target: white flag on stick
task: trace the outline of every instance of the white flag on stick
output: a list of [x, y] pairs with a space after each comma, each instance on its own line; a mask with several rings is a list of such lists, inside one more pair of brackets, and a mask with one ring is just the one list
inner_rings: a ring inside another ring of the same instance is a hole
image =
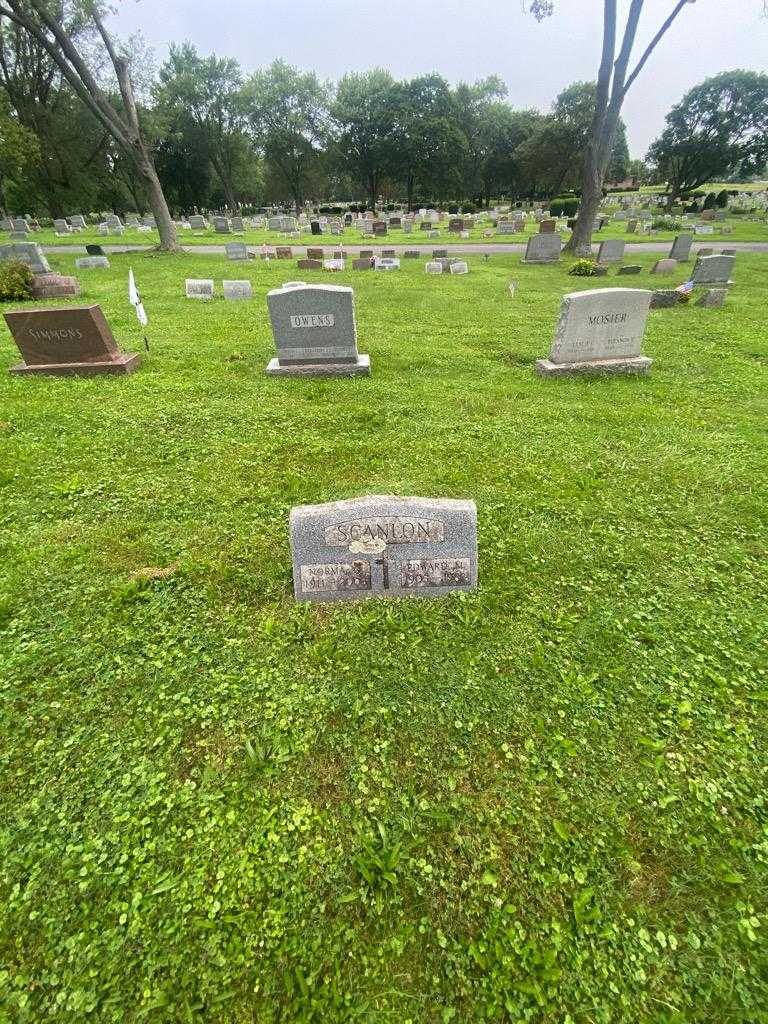
[[141, 326], [146, 327], [148, 324], [148, 319], [142, 303], [141, 297], [136, 286], [132, 268], [129, 268], [128, 291], [129, 299], [130, 303], [134, 306], [137, 318]]

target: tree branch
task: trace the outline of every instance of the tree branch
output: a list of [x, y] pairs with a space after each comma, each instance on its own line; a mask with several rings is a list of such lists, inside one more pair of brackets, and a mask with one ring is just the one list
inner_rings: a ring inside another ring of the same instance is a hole
[[695, 0], [678, 0], [674, 8], [651, 41], [632, 72], [628, 77], [624, 86], [622, 95], [625, 96], [631, 86], [639, 74], [655, 48], [681, 11], [686, 4], [695, 2]]

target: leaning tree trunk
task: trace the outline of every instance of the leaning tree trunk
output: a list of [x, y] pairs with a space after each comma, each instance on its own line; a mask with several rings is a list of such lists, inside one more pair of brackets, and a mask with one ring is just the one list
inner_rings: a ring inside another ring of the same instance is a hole
[[155, 218], [160, 237], [159, 250], [170, 252], [177, 252], [180, 248], [178, 243], [176, 227], [172, 219], [156, 169], [151, 158], [142, 147], [138, 153], [134, 155], [136, 166], [137, 174], [146, 192], [149, 203]]
[[587, 149], [582, 180], [582, 193], [577, 220], [571, 238], [566, 247], [567, 251], [581, 257], [589, 257], [592, 253], [592, 234], [602, 195], [603, 174], [598, 166], [593, 147], [590, 142]]

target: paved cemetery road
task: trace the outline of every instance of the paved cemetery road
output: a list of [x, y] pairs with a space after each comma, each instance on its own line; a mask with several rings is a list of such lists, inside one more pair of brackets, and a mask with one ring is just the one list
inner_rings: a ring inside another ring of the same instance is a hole
[[[434, 249], [447, 248], [451, 254], [474, 255], [500, 255], [525, 252], [526, 243], [459, 245], [443, 239], [430, 244], [397, 245], [393, 246], [345, 245], [344, 250], [350, 256], [356, 255], [361, 249], [377, 251], [384, 248], [393, 248], [399, 256], [406, 250], [418, 251], [421, 255], [430, 255]], [[768, 242], [713, 242], [695, 243], [693, 251], [698, 247], [719, 248], [732, 248], [739, 251], [768, 252]], [[625, 256], [630, 253], [669, 252], [672, 240], [645, 243], [626, 243]], [[153, 246], [105, 244], [101, 247], [109, 254], [149, 251]], [[225, 245], [202, 244], [183, 247], [186, 252], [208, 255], [225, 253]], [[45, 253], [56, 254], [74, 253], [80, 255], [86, 252], [84, 245], [49, 245], [42, 247]], [[338, 243], [327, 241], [318, 241], [314, 247], [323, 248], [328, 251], [338, 247]], [[306, 245], [291, 245], [297, 259], [306, 249]], [[258, 255], [261, 245], [251, 245], [249, 250]], [[593, 244], [592, 248], [596, 252], [599, 245]]]

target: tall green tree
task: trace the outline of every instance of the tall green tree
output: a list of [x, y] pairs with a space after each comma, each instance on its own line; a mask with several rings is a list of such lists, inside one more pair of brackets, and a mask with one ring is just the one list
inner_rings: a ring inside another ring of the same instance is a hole
[[266, 69], [256, 72], [248, 81], [245, 91], [246, 112], [254, 139], [263, 152], [270, 174], [280, 181], [298, 213], [303, 206], [311, 178], [315, 172], [328, 131], [328, 112], [329, 90], [313, 73], [303, 73], [280, 59]]
[[[160, 248], [170, 252], [178, 249], [177, 234], [154, 163], [152, 148], [142, 128], [137, 98], [132, 77], [130, 55], [107, 31], [105, 20], [110, 8], [100, 0], [57, 0], [56, 5], [43, 0], [0, 0], [0, 26], [5, 18], [23, 31], [45, 51], [74, 93], [131, 161], [155, 216], [160, 238]], [[102, 71], [105, 66], [110, 67], [117, 85], [121, 103], [116, 105], [105, 86]], [[90, 45], [86, 46], [80, 29], [87, 27]]]
[[[556, 194], [565, 188], [577, 187], [580, 180], [580, 169], [588, 142], [596, 100], [596, 84], [588, 82], [575, 82], [561, 92], [554, 102], [551, 114], [540, 121], [535, 131], [521, 146], [519, 158], [529, 181], [535, 186], [534, 192]], [[620, 120], [616, 133], [610, 166], [619, 170], [623, 169], [626, 151], [626, 132]]]
[[394, 138], [399, 92], [390, 72], [377, 68], [362, 74], [347, 74], [340, 80], [330, 111], [334, 127], [334, 147], [337, 157], [364, 191], [371, 208], [375, 210], [381, 181], [384, 176], [397, 171], [394, 149]]
[[12, 112], [7, 96], [0, 92], [0, 209], [7, 214], [8, 210], [7, 188], [10, 181], [19, 180], [29, 164], [39, 159], [39, 143], [33, 132], [23, 126]]
[[418, 189], [444, 193], [455, 168], [456, 156], [462, 144], [462, 139], [451, 117], [452, 103], [449, 85], [440, 75], [430, 74], [395, 84], [393, 91], [394, 112], [389, 171], [404, 186], [408, 208], [412, 208], [415, 193]]
[[462, 152], [456, 156], [460, 158], [461, 189], [464, 195], [480, 200], [484, 194], [483, 167], [494, 146], [493, 118], [497, 110], [494, 104], [505, 98], [508, 89], [498, 76], [490, 76], [473, 84], [459, 83], [453, 93], [453, 117], [463, 140]]
[[252, 158], [252, 150], [246, 133], [248, 122], [242, 75], [238, 63], [231, 58], [201, 57], [194, 46], [185, 42], [182, 46], [171, 45], [168, 61], [160, 68], [156, 99], [162, 108], [195, 126], [197, 137], [205, 139], [210, 162], [219, 180], [228, 206], [234, 210], [238, 202], [235, 184], [242, 165]]
[[666, 117], [666, 128], [650, 148], [646, 159], [655, 167], [655, 179], [668, 182], [667, 202], [672, 205], [678, 198], [711, 181], [724, 177], [737, 170], [748, 173], [760, 170], [768, 158], [768, 75], [753, 71], [737, 70], [712, 77], [690, 90]]

